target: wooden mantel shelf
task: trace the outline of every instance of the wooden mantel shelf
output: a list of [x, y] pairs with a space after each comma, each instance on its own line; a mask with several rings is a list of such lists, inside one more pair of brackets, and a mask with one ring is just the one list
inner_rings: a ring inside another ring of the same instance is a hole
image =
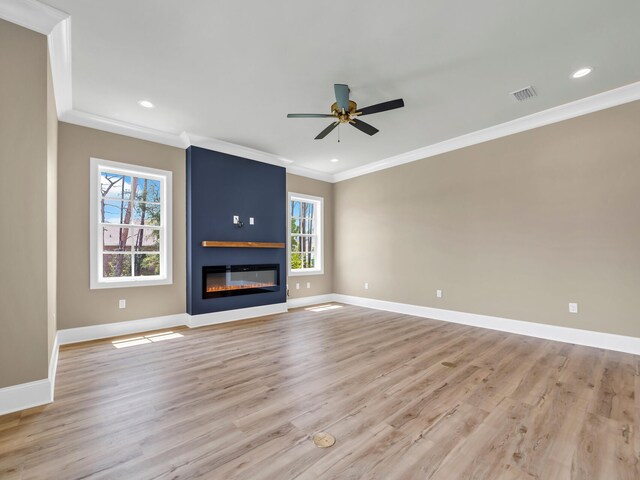
[[259, 242], [240, 242], [218, 241], [202, 241], [202, 247], [217, 247], [248, 248], [276, 248], [281, 249], [285, 248], [285, 243]]

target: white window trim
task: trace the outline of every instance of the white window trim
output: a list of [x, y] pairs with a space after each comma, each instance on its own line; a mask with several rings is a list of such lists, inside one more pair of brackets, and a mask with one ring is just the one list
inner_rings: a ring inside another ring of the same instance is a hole
[[[287, 230], [288, 234], [287, 243], [287, 266], [288, 276], [299, 276], [324, 275], [324, 198], [298, 193], [288, 192], [287, 215]], [[292, 199], [316, 202], [319, 207], [318, 212], [320, 220], [317, 225], [318, 248], [316, 258], [317, 267], [312, 269], [301, 269], [291, 270], [291, 203]]]
[[[158, 169], [116, 162], [91, 157], [90, 162], [90, 289], [118, 288], [165, 285], [172, 284], [172, 268], [173, 264], [172, 253], [172, 172]], [[161, 180], [161, 212], [162, 226], [160, 230], [161, 260], [161, 275], [152, 277], [131, 277], [107, 279], [102, 277], [102, 253], [100, 247], [100, 175], [101, 170], [108, 170], [115, 173], [131, 174], [142, 174], [146, 177]]]

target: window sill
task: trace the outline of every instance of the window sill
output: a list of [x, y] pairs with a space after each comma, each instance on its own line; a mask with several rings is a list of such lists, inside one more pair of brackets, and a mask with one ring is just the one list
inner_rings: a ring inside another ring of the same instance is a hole
[[321, 270], [308, 270], [304, 271], [290, 271], [288, 272], [288, 276], [306, 276], [323, 275], [325, 271]]
[[98, 289], [123, 288], [153, 286], [171, 285], [173, 283], [171, 278], [164, 278], [160, 279], [154, 279], [118, 281], [92, 281], [90, 287], [91, 290]]

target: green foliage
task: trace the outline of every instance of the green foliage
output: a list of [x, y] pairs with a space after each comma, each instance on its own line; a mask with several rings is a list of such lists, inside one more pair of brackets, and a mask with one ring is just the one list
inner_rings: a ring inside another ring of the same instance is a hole
[[145, 275], [160, 275], [160, 259], [159, 255], [143, 255], [141, 265], [143, 271]]
[[291, 254], [291, 269], [293, 270], [302, 268], [302, 264], [301, 255], [299, 254]]
[[105, 255], [105, 259], [109, 259], [105, 262], [103, 276], [105, 277], [112, 277], [131, 276], [131, 255], [115, 254], [110, 255]]
[[300, 232], [300, 226], [297, 218], [291, 218], [290, 223], [291, 221], [291, 234], [299, 234]]

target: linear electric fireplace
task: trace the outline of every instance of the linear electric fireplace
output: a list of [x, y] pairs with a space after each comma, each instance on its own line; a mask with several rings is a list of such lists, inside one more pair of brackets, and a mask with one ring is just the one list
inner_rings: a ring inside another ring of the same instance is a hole
[[203, 299], [279, 291], [279, 264], [261, 264], [259, 265], [241, 265], [203, 266]]

